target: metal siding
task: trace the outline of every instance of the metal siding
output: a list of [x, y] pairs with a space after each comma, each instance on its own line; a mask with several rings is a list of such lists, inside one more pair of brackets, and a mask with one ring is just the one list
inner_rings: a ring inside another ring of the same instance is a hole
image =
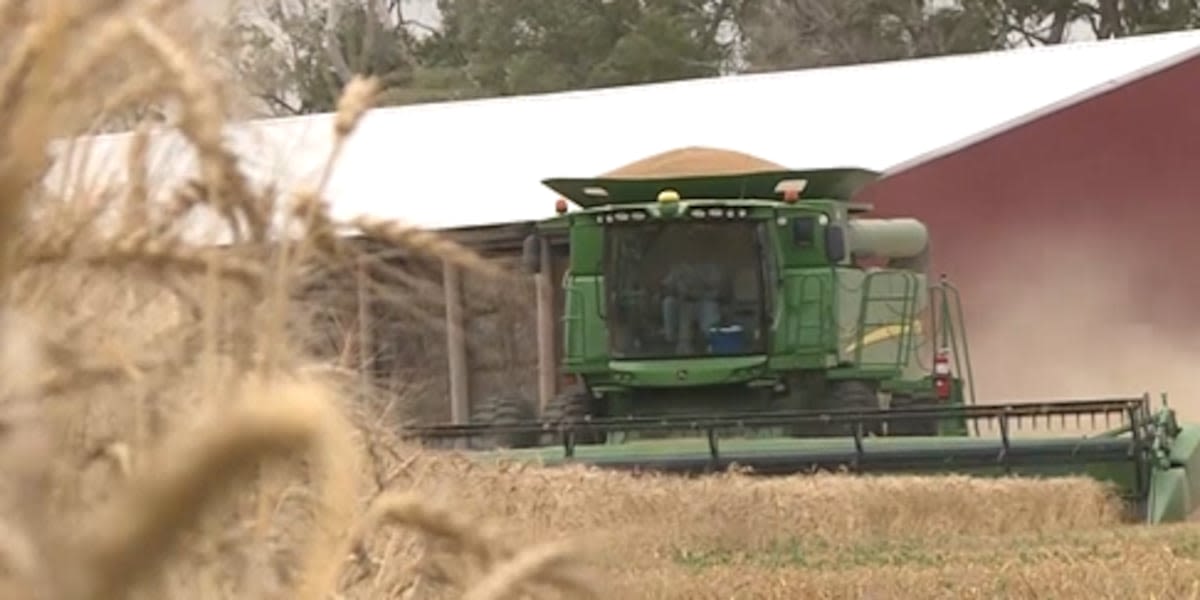
[[[1195, 352], [1200, 320], [1193, 317], [1200, 289], [1200, 242], [1196, 238], [1200, 175], [1200, 105], [1193, 100], [1200, 92], [1200, 59], [1192, 59], [1123, 87], [881, 181], [864, 192], [864, 199], [875, 203], [881, 216], [913, 215], [924, 220], [931, 229], [935, 270], [945, 272], [962, 290], [969, 323], [982, 324], [987, 336], [1006, 335], [1008, 347], [1022, 348], [1028, 362], [1060, 360], [1063, 356], [1039, 356], [1040, 349], [1064, 349], [1080, 370], [1090, 364], [1094, 371], [1121, 367], [1123, 338], [1100, 333], [1139, 327], [1162, 345], [1146, 350], [1165, 362], [1175, 358], [1169, 353]], [[982, 367], [994, 391], [1034, 388], [1009, 383], [988, 362], [1014, 364], [1003, 342], [988, 338], [973, 362]], [[1012, 303], [1043, 307], [1000, 323]], [[1183, 385], [1151, 379], [1148, 372], [1134, 391], [1154, 391], [1165, 385]], [[1071, 341], [1053, 339], [1063, 320], [1076, 320]], [[1067, 393], [1077, 387], [1045, 385], [1045, 394]]]

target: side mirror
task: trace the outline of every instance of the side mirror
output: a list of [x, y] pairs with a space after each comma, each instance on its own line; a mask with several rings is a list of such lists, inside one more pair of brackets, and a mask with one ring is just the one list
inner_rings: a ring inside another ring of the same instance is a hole
[[840, 225], [828, 225], [825, 231], [824, 242], [824, 248], [826, 256], [830, 263], [834, 264], [838, 264], [844, 261], [846, 257], [845, 237], [844, 230]]
[[524, 239], [522, 253], [522, 267], [525, 272], [532, 274], [536, 274], [540, 272], [542, 267], [541, 262], [541, 238], [536, 234], [530, 234]]

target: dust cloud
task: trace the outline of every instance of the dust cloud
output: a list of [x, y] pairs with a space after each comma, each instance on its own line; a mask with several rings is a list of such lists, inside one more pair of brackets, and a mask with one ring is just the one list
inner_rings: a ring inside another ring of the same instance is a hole
[[1200, 384], [1194, 375], [1200, 358], [1191, 327], [1168, 327], [1152, 321], [1152, 312], [1138, 299], [1153, 291], [1135, 288], [1136, 276], [1157, 260], [1112, 244], [1113, 236], [1079, 228], [1078, 234], [1030, 234], [981, 251], [982, 255], [957, 264], [973, 264], [970, 284], [963, 297], [978, 400], [983, 403], [1079, 398], [1131, 397], [1149, 393], [1156, 408], [1164, 391], [1181, 419], [1200, 421]]

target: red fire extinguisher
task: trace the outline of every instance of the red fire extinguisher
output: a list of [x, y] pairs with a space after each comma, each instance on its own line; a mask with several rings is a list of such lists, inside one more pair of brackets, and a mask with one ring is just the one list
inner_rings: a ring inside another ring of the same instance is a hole
[[951, 369], [948, 349], [942, 348], [935, 354], [933, 366], [933, 378], [935, 390], [937, 397], [944, 400], [949, 398], [951, 393]]

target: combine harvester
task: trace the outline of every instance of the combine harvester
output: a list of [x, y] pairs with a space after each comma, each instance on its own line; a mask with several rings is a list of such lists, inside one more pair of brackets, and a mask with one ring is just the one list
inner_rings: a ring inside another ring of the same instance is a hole
[[701, 174], [661, 173], [664, 164], [694, 149], [646, 159], [659, 164], [659, 174], [547, 180], [543, 183], [560, 194], [556, 216], [545, 221], [527, 243], [526, 267], [540, 271], [537, 236], [558, 233], [570, 239], [569, 269], [564, 278], [565, 301], [563, 374], [575, 382], [538, 418], [519, 418], [521, 403], [491, 405], [484, 423], [413, 427], [408, 433], [431, 444], [467, 437], [482, 456], [530, 460], [549, 465], [580, 463], [612, 468], [692, 474], [719, 471], [736, 464], [763, 476], [839, 470], [860, 473], [953, 473], [1032, 476], [1085, 475], [1114, 484], [1136, 519], [1154, 523], [1185, 520], [1200, 502], [1200, 426], [1179, 424], [1164, 400], [1157, 408], [1150, 397], [976, 404], [959, 294], [945, 277], [929, 280], [929, 233], [919, 220], [867, 218], [870, 207], [852, 201], [855, 191], [879, 176], [863, 169], [788, 170], [734, 153], [749, 167]]

